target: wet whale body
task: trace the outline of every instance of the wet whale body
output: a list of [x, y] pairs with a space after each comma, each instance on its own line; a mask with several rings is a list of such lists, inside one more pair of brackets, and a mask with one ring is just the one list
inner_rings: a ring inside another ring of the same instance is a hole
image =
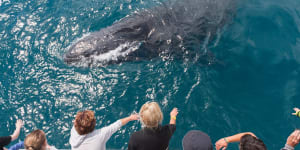
[[[233, 0], [181, 0], [183, 1], [171, 2], [171, 1], [164, 3], [160, 6], [135, 13], [124, 18], [108, 27], [104, 28], [97, 32], [91, 33], [71, 45], [64, 56], [64, 60], [67, 64], [77, 66], [101, 66], [111, 64], [116, 64], [129, 61], [149, 60], [156, 57], [165, 55], [172, 56], [181, 55], [214, 39], [214, 35], [232, 18], [234, 8], [234, 4]], [[204, 57], [205, 63], [213, 56], [209, 53], [201, 56]]]

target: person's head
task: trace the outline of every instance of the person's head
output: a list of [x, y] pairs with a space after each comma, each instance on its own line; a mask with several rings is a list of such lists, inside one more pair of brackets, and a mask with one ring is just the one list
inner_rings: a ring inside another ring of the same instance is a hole
[[45, 134], [42, 130], [36, 129], [38, 130], [35, 130], [26, 136], [25, 140], [24, 141], [24, 145], [26, 150], [45, 150], [47, 145], [47, 142]]
[[96, 118], [95, 120], [94, 112], [90, 110], [86, 110], [82, 112], [78, 112], [76, 116], [74, 121], [74, 125], [75, 129], [79, 135], [82, 135], [87, 134], [93, 131], [95, 127], [96, 123]]
[[191, 130], [185, 135], [182, 141], [183, 150], [213, 150], [213, 148], [210, 137], [205, 133], [198, 130]]
[[155, 102], [146, 102], [141, 108], [139, 113], [141, 122], [142, 122], [143, 127], [152, 128], [158, 127], [158, 125], [162, 122], [163, 118], [163, 115], [159, 105]]
[[244, 135], [242, 138], [241, 137], [239, 148], [240, 146], [240, 150], [267, 150], [266, 146], [265, 145], [262, 140], [258, 139], [258, 138], [253, 136], [249, 134]]

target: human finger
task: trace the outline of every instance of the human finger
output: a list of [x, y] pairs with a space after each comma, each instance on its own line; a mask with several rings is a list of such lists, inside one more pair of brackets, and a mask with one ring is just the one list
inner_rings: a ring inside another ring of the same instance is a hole
[[171, 112], [172, 115], [177, 115], [178, 113], [178, 109], [177, 108], [173, 108], [173, 110]]
[[178, 108], [175, 107], [175, 109], [174, 107], [172, 111], [178, 112]]
[[298, 138], [297, 138], [300, 132], [297, 130], [295, 130], [291, 135], [291, 139], [294, 143], [298, 143], [298, 139], [297, 141]]
[[298, 142], [299, 144], [300, 138], [300, 131], [298, 129], [298, 133], [296, 139]]
[[132, 114], [131, 117], [133, 120], [139, 120], [139, 115], [137, 114]]
[[23, 121], [19, 119], [16, 121], [16, 126], [22, 126], [23, 125]]

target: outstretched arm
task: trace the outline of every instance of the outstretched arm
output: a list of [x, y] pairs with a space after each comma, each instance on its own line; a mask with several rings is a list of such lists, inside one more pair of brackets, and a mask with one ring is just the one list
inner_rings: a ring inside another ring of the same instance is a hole
[[217, 150], [221, 150], [219, 149], [225, 150], [227, 147], [229, 143], [235, 142], [239, 142], [244, 135], [249, 134], [255, 137], [256, 137], [253, 133], [249, 132], [243, 132], [245, 133], [241, 133], [237, 134], [227, 137], [222, 138], [218, 140], [215, 144]]
[[178, 113], [178, 109], [177, 108], [173, 108], [173, 109], [170, 113], [170, 124], [174, 124], [175, 126], [176, 122], [176, 117]]
[[11, 136], [12, 139], [10, 140], [12, 141], [16, 140], [18, 137], [20, 133], [21, 128], [23, 125], [23, 121], [19, 119], [20, 120], [17, 120], [16, 124], [16, 128], [14, 132]]
[[138, 120], [139, 120], [139, 115], [137, 114], [133, 114], [125, 118], [121, 119], [120, 119], [122, 123], [122, 126], [126, 125], [129, 121]]
[[140, 117], [136, 114], [133, 114], [128, 117], [120, 119], [112, 124], [101, 129], [102, 130], [101, 134], [104, 138], [104, 141], [107, 141], [111, 136], [113, 134], [118, 130], [124, 125], [126, 125], [129, 121], [138, 120], [139, 118]]

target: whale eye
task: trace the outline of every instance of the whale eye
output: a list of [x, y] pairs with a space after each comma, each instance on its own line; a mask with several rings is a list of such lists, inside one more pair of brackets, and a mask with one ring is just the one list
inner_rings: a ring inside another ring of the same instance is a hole
[[133, 29], [137, 30], [141, 30], [141, 26], [139, 25], [135, 26], [133, 26]]
[[83, 53], [84, 58], [85, 57], [90, 57], [91, 55], [91, 53], [86, 51]]

